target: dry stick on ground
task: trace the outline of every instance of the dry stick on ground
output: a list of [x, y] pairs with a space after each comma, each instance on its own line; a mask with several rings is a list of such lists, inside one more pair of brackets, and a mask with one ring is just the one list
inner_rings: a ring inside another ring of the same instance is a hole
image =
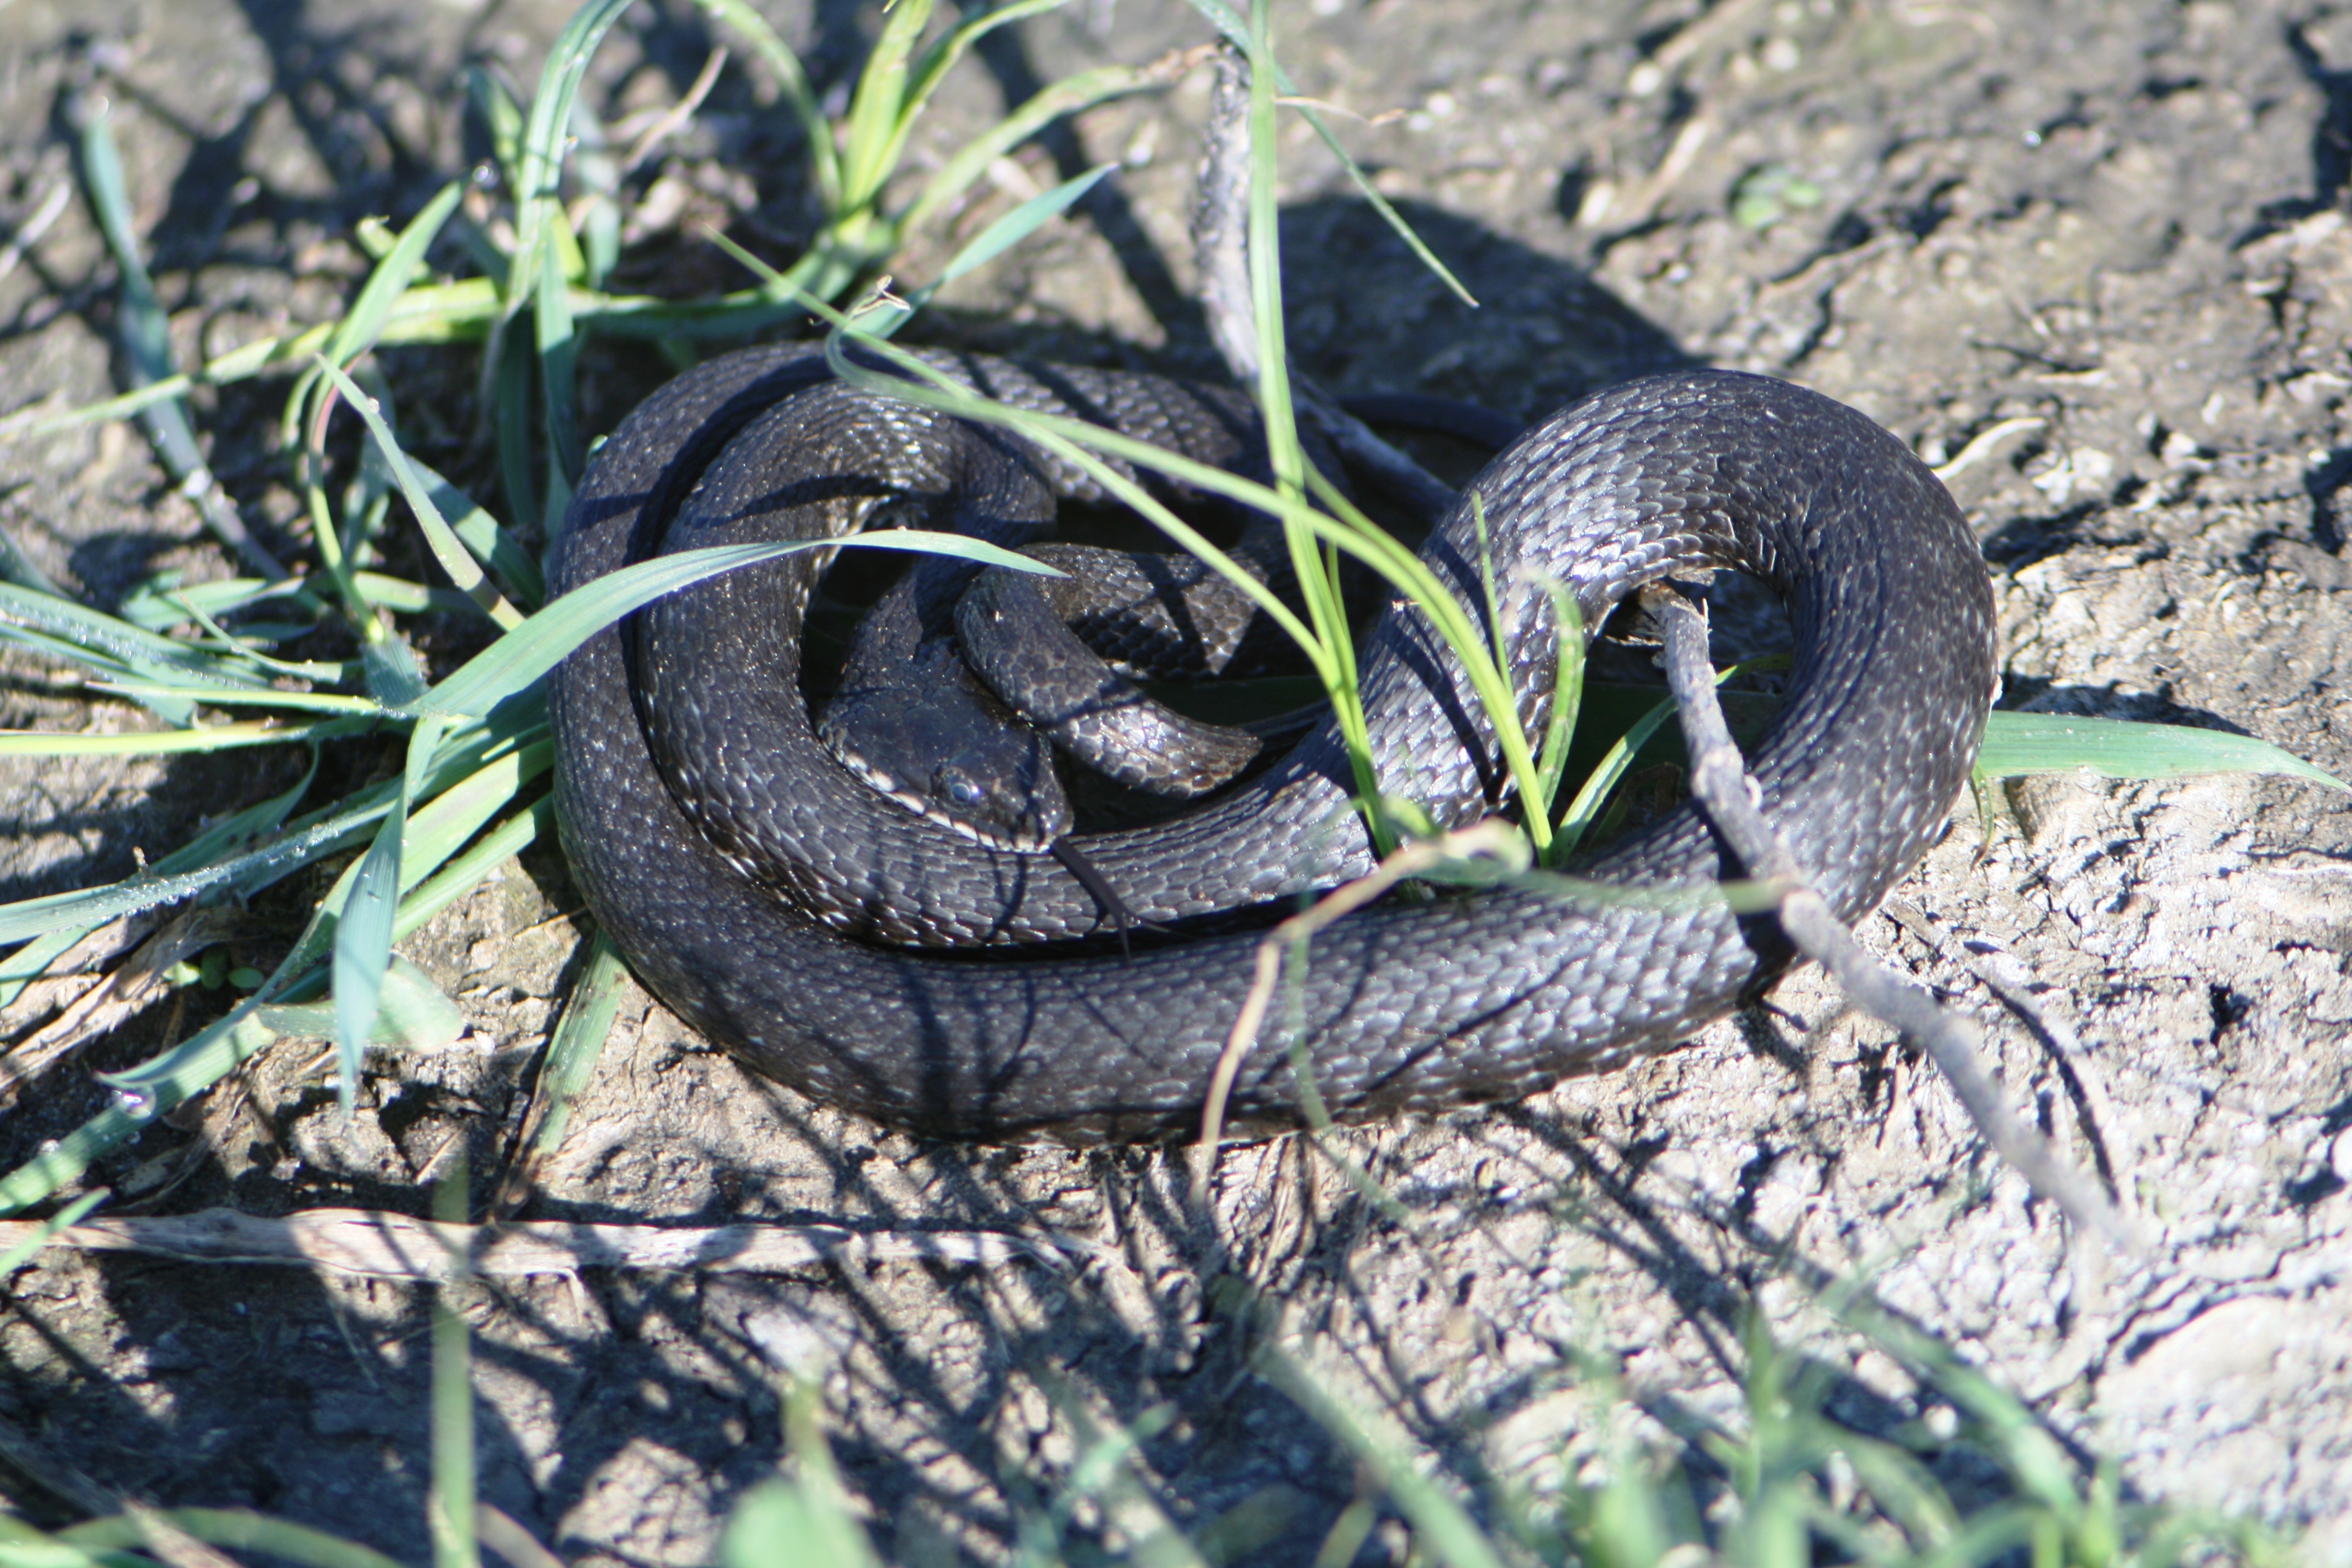
[[[51, 1244], [95, 1251], [121, 1251], [202, 1263], [299, 1265], [356, 1277], [442, 1282], [465, 1275], [498, 1278], [575, 1274], [585, 1268], [782, 1273], [827, 1263], [921, 1261], [948, 1266], [991, 1268], [1023, 1260], [1064, 1273], [1086, 1244], [1057, 1237], [1056, 1244], [1003, 1232], [866, 1232], [831, 1225], [738, 1224], [703, 1227], [530, 1222], [479, 1226], [439, 1224], [396, 1213], [328, 1208], [268, 1218], [220, 1208], [178, 1216], [92, 1218], [58, 1230]], [[41, 1235], [43, 1221], [0, 1221], [0, 1251]]]
[[1664, 632], [1667, 671], [1691, 759], [1691, 787], [1716, 828], [1751, 876], [1784, 885], [1777, 916], [1794, 945], [1834, 976], [1854, 1005], [1897, 1029], [1906, 1042], [1932, 1058], [1993, 1151], [2079, 1226], [2095, 1229], [2124, 1251], [2137, 1255], [2144, 1247], [2104, 1194], [2014, 1118], [1978, 1058], [1975, 1026], [1961, 1015], [1944, 1011], [1923, 987], [1876, 963], [1836, 917], [1760, 811], [1759, 785], [1748, 776], [1716, 697], [1704, 613], [1669, 585], [1654, 584], [1643, 590], [1641, 602]]
[[1248, 136], [1248, 66], [1241, 52], [1228, 40], [1218, 45], [1191, 234], [1203, 312], [1217, 350], [1236, 382], [1246, 386], [1256, 382], [1260, 368], [1247, 262], [1247, 200], [1251, 175]]
[[167, 992], [171, 969], [240, 928], [243, 917], [235, 910], [209, 907], [187, 910], [173, 917], [109, 975], [81, 994], [42, 1029], [0, 1058], [0, 1110], [12, 1105], [23, 1085], [96, 1039]]
[[[1202, 308], [1213, 341], [1232, 376], [1244, 386], [1255, 385], [1260, 371], [1247, 255], [1248, 204], [1251, 174], [1248, 130], [1249, 69], [1244, 55], [1228, 40], [1219, 44], [1192, 231]], [[1291, 380], [1298, 404], [1352, 470], [1373, 479], [1399, 503], [1410, 508], [1433, 527], [1456, 500], [1456, 492], [1345, 410], [1332, 396], [1294, 370]]]

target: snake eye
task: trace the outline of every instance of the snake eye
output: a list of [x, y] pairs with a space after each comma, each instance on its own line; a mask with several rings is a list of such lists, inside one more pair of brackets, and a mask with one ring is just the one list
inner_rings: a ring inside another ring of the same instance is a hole
[[941, 794], [956, 805], [967, 807], [976, 806], [985, 799], [984, 792], [980, 785], [960, 770], [945, 769], [937, 775], [936, 782]]

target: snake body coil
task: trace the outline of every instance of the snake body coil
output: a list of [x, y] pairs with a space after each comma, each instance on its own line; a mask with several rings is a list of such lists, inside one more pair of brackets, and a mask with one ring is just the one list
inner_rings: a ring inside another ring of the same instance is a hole
[[[1135, 953], [981, 957], [919, 951], [951, 938], [1015, 943], [1098, 932], [1101, 906], [1052, 859], [976, 846], [884, 800], [824, 752], [796, 685], [797, 635], [816, 562], [806, 554], [691, 588], [582, 647], [552, 679], [559, 814], [568, 857], [593, 910], [649, 985], [693, 1024], [761, 1070], [841, 1108], [936, 1134], [984, 1140], [1047, 1130], [1073, 1139], [1156, 1137], [1191, 1126], [1251, 976], [1255, 932], [1226, 932]], [[1570, 584], [1590, 628], [1627, 592], [1661, 577], [1729, 566], [1765, 579], [1789, 604], [1797, 660], [1784, 709], [1750, 760], [1768, 815], [1842, 918], [1870, 909], [1932, 841], [1973, 761], [1993, 689], [1992, 596], [1973, 534], [1940, 484], [1899, 442], [1853, 410], [1780, 382], [1700, 371], [1643, 380], [1586, 399], [1533, 428], [1473, 482], [1483, 502], [1511, 671], [1528, 721], [1547, 703], [1555, 655], [1544, 577]], [[1667, 1046], [1734, 1006], [1789, 962], [1777, 924], [1711, 903], [1521, 886], [1370, 909], [1316, 937], [1299, 999], [1318, 1089], [1335, 1114], [1358, 1117], [1514, 1098]], [[627, 419], [591, 465], [552, 555], [551, 581], [564, 592], [664, 548], [837, 533], [877, 499], [915, 493], [960, 516], [1024, 512], [1048, 467], [1013, 442], [832, 384], [805, 347], [731, 354], [670, 383]], [[1362, 830], [1344, 812], [1353, 778], [1329, 726], [1240, 790], [1169, 825], [1081, 841], [1114, 888], [1145, 918], [1171, 921], [1328, 886], [1370, 868]], [[1458, 824], [1491, 810], [1503, 787], [1491, 732], [1419, 613], [1391, 609], [1367, 642], [1361, 680], [1382, 783]], [[1689, 805], [1575, 868], [1581, 877], [1638, 888], [1690, 887], [1741, 871]], [[1181, 398], [1155, 380], [967, 362], [968, 380], [1148, 430]], [[1234, 1082], [1231, 1124], [1272, 1128], [1299, 1120], [1287, 1051], [1269, 1027]], [[1467, 604], [1484, 604], [1475, 526], [1466, 501], [1434, 533], [1423, 557]]]

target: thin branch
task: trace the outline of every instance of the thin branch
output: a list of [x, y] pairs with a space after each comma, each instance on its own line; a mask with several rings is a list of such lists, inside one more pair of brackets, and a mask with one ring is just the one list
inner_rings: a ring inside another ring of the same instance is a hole
[[179, 963], [240, 929], [242, 917], [232, 909], [208, 907], [184, 910], [171, 918], [111, 973], [84, 991], [37, 1032], [0, 1058], [0, 1110], [12, 1105], [24, 1085], [151, 1004], [169, 989], [169, 972]]
[[1238, 385], [1255, 384], [1259, 368], [1247, 258], [1247, 203], [1251, 174], [1248, 131], [1249, 79], [1247, 60], [1230, 40], [1218, 45], [1192, 232], [1202, 303], [1213, 340]]
[[692, 117], [713, 89], [730, 55], [726, 47], [721, 46], [713, 48], [685, 95], [668, 109], [659, 111], [654, 121], [637, 136], [622, 161], [621, 171], [624, 175], [634, 171], [646, 161], [664, 141], [682, 128]]
[[[831, 1225], [735, 1224], [705, 1227], [529, 1222], [478, 1226], [440, 1224], [394, 1213], [328, 1208], [268, 1218], [218, 1208], [182, 1216], [92, 1218], [60, 1230], [51, 1244], [95, 1251], [123, 1251], [200, 1263], [298, 1265], [358, 1277], [442, 1282], [465, 1275], [507, 1278], [572, 1274], [589, 1268], [780, 1273], [829, 1262], [918, 1261], [984, 1268], [1025, 1261], [1065, 1272], [1073, 1262], [1063, 1245], [1000, 1232], [865, 1232]], [[41, 1221], [0, 1221], [0, 1251], [41, 1232]]]
[[1927, 990], [1874, 961], [1822, 900], [1760, 809], [1760, 788], [1748, 775], [1716, 698], [1705, 616], [1688, 600], [1664, 584], [1643, 590], [1643, 604], [1664, 630], [1668, 674], [1692, 760], [1691, 789], [1750, 877], [1784, 883], [1778, 918], [1794, 944], [1834, 976], [1855, 1005], [1895, 1027], [1906, 1042], [1933, 1060], [1993, 1150], [2079, 1226], [2096, 1230], [2120, 1249], [2137, 1255], [2145, 1249], [2122, 1216], [2097, 1186], [2061, 1159], [2012, 1115], [1980, 1063], [1973, 1023], [1940, 1008]]
[[[1250, 174], [1248, 64], [1230, 40], [1219, 44], [1192, 233], [1201, 300], [1212, 337], [1237, 384], [1255, 385], [1259, 374], [1258, 342], [1252, 306], [1247, 249]], [[1432, 527], [1452, 509], [1457, 493], [1339, 405], [1337, 400], [1294, 370], [1292, 382], [1300, 405], [1354, 474], [1369, 478]]]

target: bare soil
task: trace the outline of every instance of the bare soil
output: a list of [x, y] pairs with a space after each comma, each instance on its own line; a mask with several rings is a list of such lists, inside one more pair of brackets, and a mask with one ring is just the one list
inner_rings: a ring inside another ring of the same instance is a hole
[[[2352, 798], [2303, 782], [2041, 777], [1970, 810], [1864, 939], [1987, 1020], [2005, 1089], [2079, 1160], [2107, 1168], [2157, 1244], [2146, 1266], [2108, 1259], [1991, 1162], [1942, 1084], [1811, 975], [1668, 1057], [1522, 1104], [1336, 1138], [1411, 1214], [1408, 1233], [1296, 1140], [1231, 1152], [1202, 1213], [1176, 1153], [916, 1143], [755, 1079], [635, 994], [532, 1215], [699, 1225], [741, 1217], [1056, 1235], [1095, 1249], [1082, 1268], [842, 1266], [777, 1277], [611, 1272], [473, 1288], [484, 1495], [572, 1562], [704, 1562], [730, 1506], [781, 1463], [783, 1392], [814, 1381], [837, 1453], [885, 1550], [902, 1561], [994, 1560], [1077, 1451], [1072, 1407], [1120, 1420], [1171, 1407], [1143, 1461], [1180, 1521], [1219, 1517], [1265, 1562], [1307, 1562], [1361, 1483], [1335, 1441], [1251, 1367], [1272, 1334], [1339, 1394], [1487, 1489], [1559, 1487], [1607, 1434], [1572, 1350], [1617, 1369], [1636, 1432], [1672, 1448], [1741, 1421], [1738, 1349], [1746, 1310], [1836, 1371], [1831, 1410], [1871, 1432], [1935, 1415], [1910, 1376], [1825, 1325], [1805, 1282], [1848, 1274], [2020, 1392], [2075, 1453], [2114, 1455], [2132, 1497], [2245, 1511], [2305, 1540], [2310, 1563], [2352, 1562]], [[1464, 308], [1389, 237], [1302, 125], [1283, 141], [1291, 340], [1304, 368], [1339, 390], [1427, 389], [1534, 415], [1612, 379], [1688, 360], [1785, 374], [1862, 407], [1937, 462], [2018, 418], [1953, 479], [1995, 569], [2007, 705], [2250, 732], [2352, 778], [2352, 569], [2340, 489], [2351, 473], [2352, 13], [2310, 0], [1605, 3], [1317, 0], [1277, 7], [1291, 70], [1483, 305]], [[111, 99], [141, 225], [184, 361], [330, 311], [365, 272], [355, 220], [408, 214], [485, 150], [462, 111], [468, 63], [534, 80], [562, 1], [16, 0], [0, 7], [0, 226], [12, 235], [73, 170], [61, 94], [86, 78]], [[409, 1286], [54, 1252], [15, 1276], [0, 1306], [0, 1493], [43, 1521], [130, 1499], [268, 1509], [425, 1559], [425, 1301]], [[410, 945], [473, 1025], [463, 1049], [390, 1066], [346, 1127], [311, 1062], [282, 1049], [184, 1128], [161, 1126], [97, 1173], [124, 1208], [379, 1206], [415, 1211], [456, 1142], [488, 1165], [511, 1135], [529, 1065], [576, 969], [586, 921], [552, 849], [528, 854]], [[1125, 167], [1083, 214], [946, 292], [946, 331], [1033, 353], [1198, 369], [1213, 362], [1189, 292], [1186, 224], [1206, 73], [1006, 161], [960, 230], [1096, 160]], [[299, 760], [0, 764], [0, 899], [124, 877], [210, 815], [291, 783]], [[131, 428], [103, 426], [0, 451], [0, 521], [56, 580], [108, 605], [153, 571], [232, 572]], [[788, 121], [741, 50], [707, 108], [642, 172], [640, 281], [683, 293], [740, 279], [693, 236], [706, 219], [783, 256], [813, 211]], [[0, 283], [0, 404], [118, 391], [113, 269], [78, 198]], [[1187, 6], [1083, 0], [989, 48], [952, 83], [914, 155], [933, 162], [1034, 83], [1103, 59], [1144, 60], [1202, 37]], [[676, 100], [715, 39], [673, 0], [633, 11], [596, 60], [587, 96], [610, 121]], [[265, 537], [291, 551], [303, 525], [271, 445], [279, 391], [248, 385], [196, 398], [215, 468]], [[424, 454], [490, 494], [467, 353], [406, 350], [385, 364]], [[0, 722], [69, 729], [143, 721], [19, 658], [0, 666]], [[864, 5], [793, 0], [777, 16], [824, 90], [848, 80], [875, 20]], [[12, 1166], [101, 1103], [79, 1067], [6, 1114], [0, 1162]], [[591, 428], [606, 429], [662, 373], [651, 354], [606, 350], [587, 364]], [[203, 996], [128, 1020], [89, 1065], [121, 1067], [194, 1026]], [[381, 774], [393, 753], [362, 746], [327, 761], [322, 791]], [[1988, 977], [2081, 1046], [2065, 1062], [1997, 999]], [[1238, 1276], [1278, 1309], [1272, 1321], [1217, 1310], [1216, 1283]], [[1406, 1531], [1386, 1520], [1359, 1561], [1402, 1561]], [[919, 280], [954, 241], [930, 236], [902, 270]], [[1983, 1483], [1955, 1449], [1947, 1484]]]

